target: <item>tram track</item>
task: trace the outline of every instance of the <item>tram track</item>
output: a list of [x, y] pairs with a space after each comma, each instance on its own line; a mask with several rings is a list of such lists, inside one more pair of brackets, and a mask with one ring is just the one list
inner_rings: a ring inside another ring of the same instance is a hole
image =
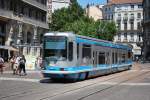
[[[142, 76], [148, 74], [150, 71], [148, 72], [139, 74], [129, 78], [118, 83], [112, 84], [114, 85], [106, 86], [106, 87], [96, 91], [88, 94], [85, 96], [81, 97], [78, 99], [75, 100], [82, 100], [88, 97], [98, 93], [103, 92], [110, 89], [118, 86], [125, 82], [129, 82], [127, 81], [137, 78], [138, 76]], [[75, 91], [83, 89], [85, 89], [91, 86], [92, 85], [88, 85], [88, 86], [78, 88], [70, 90], [60, 93], [59, 93], [55, 95], [43, 98], [39, 99], [41, 100], [45, 100], [53, 98], [58, 96], [61, 95]], [[98, 82], [95, 84], [91, 84], [94, 85], [99, 85]], [[113, 79], [115, 78], [112, 78], [109, 80]], [[107, 79], [106, 83], [108, 81]], [[103, 83], [104, 83], [106, 82], [101, 82]], [[102, 85], [101, 83], [99, 84]]]
[[119, 86], [123, 83], [127, 82], [133, 79], [137, 78], [137, 76], [141, 76], [140, 77], [145, 75], [148, 74], [149, 74], [150, 70], [149, 72], [143, 73], [133, 77], [127, 79], [118, 83], [114, 85], [111, 85], [105, 88], [98, 91], [96, 91], [92, 93], [78, 99], [76, 100], [82, 100], [86, 98], [101, 92], [103, 92], [109, 89], [111, 89], [115, 87]]
[[[51, 95], [40, 98], [39, 100], [44, 100], [48, 98], [51, 98], [59, 96], [61, 93], [61, 95], [67, 93], [75, 91], [82, 89], [88, 88], [88, 87], [96, 85], [96, 84], [105, 82], [110, 81], [114, 79], [117, 79], [118, 77], [125, 76], [130, 73], [131, 73], [130, 71], [126, 71], [126, 72], [114, 74], [112, 76], [110, 75], [102, 77], [100, 78], [99, 76], [100, 80], [97, 81], [98, 78], [93, 80], [93, 79], [88, 80], [84, 81], [71, 84], [65, 84], [66, 86], [63, 85], [63, 86], [53, 88], [49, 89], [51, 88], [48, 88], [44, 87], [46, 88], [42, 91], [41, 91], [38, 89], [33, 88], [29, 90], [25, 90], [21, 92], [14, 94], [9, 95], [0, 97], [0, 99], [15, 97], [17, 96], [18, 97], [22, 97], [32, 95], [38, 95], [47, 93], [47, 94], [51, 94]], [[100, 91], [104, 91], [109, 89], [113, 87], [111, 86], [109, 87], [107, 87], [101, 90], [97, 91], [93, 93], [88, 94], [87, 96], [83, 97], [80, 99], [77, 100], [82, 100], [82, 98], [85, 98], [95, 94], [95, 93], [99, 93]], [[124, 82], [123, 80], [122, 82], [118, 84], [118, 85]], [[49, 92], [53, 91], [53, 93], [49, 93]], [[135, 77], [139, 76], [140, 75], [136, 75]], [[127, 79], [126, 81], [128, 81]]]
[[[44, 90], [42, 91], [36, 88], [35, 84], [33, 84], [29, 86], [33, 88], [32, 89], [26, 90], [19, 92], [21, 91], [15, 91], [17, 92], [4, 96], [0, 96], [0, 99], [8, 98], [16, 96], [21, 97], [29, 95], [39, 94], [43, 93], [48, 92], [51, 90], [49, 89], [48, 89], [45, 87], [46, 90]], [[114, 79], [118, 77], [118, 74], [120, 75], [121, 74], [125, 75], [123, 73], [117, 73], [117, 75], [113, 74], [111, 74], [116, 76], [113, 76], [105, 80], [101, 80], [98, 82], [108, 81]], [[78, 82], [73, 84], [72, 84], [68, 86], [68, 83], [67, 86], [63, 86], [55, 88], [51, 88], [54, 90], [58, 90], [58, 92], [60, 88], [66, 88], [71, 87], [77, 84], [78, 84]], [[81, 86], [81, 89], [83, 87], [87, 87], [97, 83], [97, 81], [95, 82], [94, 83], [92, 78], [91, 80], [85, 80], [87, 81], [91, 81], [92, 79], [92, 83], [89, 84], [85, 86]], [[16, 90], [18, 87], [15, 87], [16, 88], [12, 88], [9, 90]], [[21, 86], [18, 88], [22, 88], [26, 89], [26, 87], [22, 86]], [[83, 81], [81, 82], [85, 83], [87, 82]]]

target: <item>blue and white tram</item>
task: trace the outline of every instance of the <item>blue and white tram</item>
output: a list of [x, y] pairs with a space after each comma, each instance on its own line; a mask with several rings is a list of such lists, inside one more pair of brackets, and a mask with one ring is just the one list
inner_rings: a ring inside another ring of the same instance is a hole
[[102, 75], [116, 72], [126, 70], [131, 68], [132, 64], [132, 49], [126, 45], [116, 44], [112, 42], [88, 37], [74, 34], [71, 32], [54, 32], [50, 33], [46, 33], [44, 36], [43, 53], [43, 61], [44, 61], [42, 73], [44, 77], [48, 77], [52, 79], [64, 79], [81, 80]]

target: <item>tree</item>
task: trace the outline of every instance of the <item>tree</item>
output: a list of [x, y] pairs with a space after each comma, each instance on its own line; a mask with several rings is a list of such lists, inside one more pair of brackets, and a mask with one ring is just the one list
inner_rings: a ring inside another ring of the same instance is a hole
[[99, 26], [97, 28], [97, 32], [96, 33], [98, 37], [98, 38], [107, 40], [112, 41], [114, 36], [117, 31], [117, 29], [115, 23], [116, 22], [110, 21], [97, 21], [96, 23], [97, 25], [95, 26]]
[[50, 25], [50, 29], [52, 29], [52, 31], [58, 31], [63, 30], [65, 24], [69, 23], [73, 23], [74, 21], [78, 20], [82, 17], [84, 17], [84, 11], [81, 7], [77, 2], [76, 0], [71, 0], [72, 2], [71, 6], [67, 7], [69, 8], [64, 8], [56, 10], [52, 15], [52, 23]]
[[55, 11], [52, 15], [52, 24], [51, 22], [50, 27], [51, 31], [72, 31], [77, 34], [91, 37], [101, 39], [112, 41], [115, 34], [117, 32], [115, 23], [114, 22], [106, 21], [94, 21], [93, 19], [86, 16], [85, 17], [84, 11], [81, 7], [77, 2], [76, 0], [71, 0], [72, 2], [71, 6], [67, 8], [63, 8]]

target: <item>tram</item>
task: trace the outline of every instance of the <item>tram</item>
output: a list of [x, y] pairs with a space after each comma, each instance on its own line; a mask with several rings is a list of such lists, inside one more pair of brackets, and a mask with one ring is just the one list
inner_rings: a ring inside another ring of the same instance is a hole
[[44, 77], [47, 77], [53, 79], [67, 79], [76, 81], [79, 80], [83, 80], [89, 78], [91, 78], [102, 75], [109, 74], [130, 69], [132, 66], [132, 48], [126, 45], [118, 44], [108, 41], [93, 38], [74, 34], [73, 32], [50, 32], [52, 33], [48, 33], [44, 34], [43, 51], [43, 70], [41, 71]]

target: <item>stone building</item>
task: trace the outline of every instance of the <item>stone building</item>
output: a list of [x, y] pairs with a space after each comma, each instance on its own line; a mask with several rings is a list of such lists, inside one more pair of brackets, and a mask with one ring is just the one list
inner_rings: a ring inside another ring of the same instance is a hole
[[13, 51], [11, 48], [14, 47], [18, 49], [19, 49], [19, 53], [26, 55], [31, 55], [36, 56], [40, 55], [41, 51], [42, 36], [47, 30], [48, 32], [48, 25], [46, 21], [47, 9], [47, 0], [0, 0], [0, 52], [2, 56], [7, 57], [5, 56], [10, 56], [10, 54], [7, 55], [4, 49], [9, 49]]
[[67, 8], [69, 5], [70, 7], [71, 1], [69, 0], [47, 0], [47, 6], [48, 10], [47, 17], [49, 24], [51, 21], [51, 16], [53, 15], [51, 15], [55, 10], [60, 9], [64, 7]]
[[141, 44], [143, 42], [142, 37], [142, 28], [141, 23], [143, 19], [143, 10], [142, 1], [144, 0], [108, 0], [107, 6], [106, 4], [103, 9], [104, 15], [104, 19], [109, 20], [113, 20], [115, 22], [118, 29], [118, 32], [114, 38], [114, 42], [127, 44], [133, 47], [133, 55], [134, 59], [142, 57], [141, 56], [141, 45], [138, 44]]
[[105, 5], [90, 5], [86, 7], [86, 15], [90, 17], [91, 19], [92, 17], [95, 21], [98, 20], [102, 20], [103, 18], [102, 7]]
[[143, 23], [143, 34], [144, 32], [143, 36], [144, 44], [144, 48], [143, 53], [144, 51], [144, 56], [145, 60], [146, 60], [150, 61], [150, 0], [144, 0], [143, 3], [143, 11], [144, 15], [143, 13], [144, 18]]

